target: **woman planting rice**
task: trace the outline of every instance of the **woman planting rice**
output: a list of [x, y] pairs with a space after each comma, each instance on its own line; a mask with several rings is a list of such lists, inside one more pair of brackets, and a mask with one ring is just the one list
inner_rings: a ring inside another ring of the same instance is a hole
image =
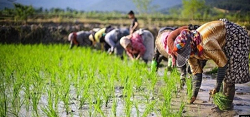
[[193, 81], [193, 95], [189, 102], [192, 103], [196, 100], [197, 95], [201, 85], [202, 77], [202, 67], [198, 64], [198, 60], [206, 60], [211, 59], [218, 65], [218, 69], [217, 80], [215, 88], [211, 92], [212, 95], [220, 91], [220, 88], [223, 81], [223, 94], [229, 99], [228, 104], [229, 103], [225, 109], [231, 109], [233, 106], [232, 102], [235, 94], [235, 83], [245, 83], [250, 81], [249, 72], [249, 51], [250, 41], [246, 30], [239, 26], [222, 18], [220, 21], [209, 22], [203, 25], [195, 31], [186, 30], [182, 30], [180, 34], [176, 39], [168, 40], [168, 45], [170, 52], [170, 54], [177, 58], [177, 66], [183, 66], [188, 61], [191, 67], [192, 72], [194, 76]]
[[114, 53], [114, 51], [117, 55], [122, 56], [123, 54], [124, 49], [123, 48], [120, 44], [120, 42], [119, 42], [122, 36], [126, 36], [129, 35], [129, 31], [126, 29], [115, 29], [110, 32], [106, 34], [105, 39], [106, 43], [109, 44], [110, 47], [108, 51], [110, 53]]
[[147, 62], [152, 60], [154, 52], [154, 38], [151, 32], [150, 32], [146, 30], [141, 30], [141, 29], [132, 34], [132, 35], [121, 38], [120, 43], [126, 51], [130, 58], [133, 60], [135, 59], [138, 60], [141, 58], [147, 63]]
[[[188, 26], [184, 26], [179, 28], [171, 27], [164, 27], [160, 29], [157, 37], [155, 41], [155, 46], [156, 44], [155, 51], [155, 52], [153, 60], [151, 66], [151, 70], [155, 71], [156, 70], [157, 70], [161, 61], [163, 57], [168, 58], [168, 63], [169, 61], [168, 67], [170, 67], [174, 66], [175, 60], [175, 58], [171, 65], [171, 55], [170, 57], [168, 53], [167, 40], [169, 38], [176, 38], [180, 33], [183, 29], [195, 30], [196, 29], [200, 26], [196, 25], [193, 25], [191, 24]], [[181, 88], [183, 87], [185, 83], [186, 74], [187, 69], [186, 71], [187, 66], [185, 65], [181, 67], [180, 66], [181, 78]], [[203, 63], [202, 66], [203, 67], [205, 66], [206, 62], [207, 61], [200, 61]]]
[[105, 42], [105, 38], [104, 40], [106, 34], [114, 29], [114, 28], [111, 27], [111, 26], [107, 26], [109, 27], [103, 28], [101, 29], [96, 32], [94, 32], [90, 35], [89, 36], [89, 41], [90, 39], [95, 47], [96, 43], [101, 43], [101, 49], [106, 51], [111, 47]]
[[68, 39], [69, 42], [70, 40], [70, 49], [73, 48], [74, 45], [79, 46], [91, 46], [92, 42], [88, 39], [90, 34], [91, 34], [91, 32], [85, 31], [80, 31], [78, 32], [74, 32], [69, 34]]

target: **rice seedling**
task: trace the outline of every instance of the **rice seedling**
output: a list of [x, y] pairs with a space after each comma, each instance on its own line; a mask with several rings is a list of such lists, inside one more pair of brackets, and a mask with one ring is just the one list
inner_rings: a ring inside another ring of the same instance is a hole
[[94, 112], [97, 112], [98, 115], [98, 112], [101, 116], [105, 116], [103, 110], [102, 109], [103, 101], [101, 97], [101, 95], [99, 95], [100, 88], [98, 85], [97, 88], [94, 89], [94, 102], [91, 102], [95, 104], [93, 104], [94, 108]]
[[192, 78], [186, 78], [186, 83], [187, 89], [188, 99], [191, 99], [192, 95]]
[[[151, 112], [158, 113], [159, 109], [159, 116], [181, 116], [182, 111], [185, 106], [185, 102], [181, 102], [179, 109], [174, 111], [171, 105], [173, 100], [178, 93], [179, 75], [175, 69], [171, 73], [166, 70], [163, 77], [157, 75], [156, 73], [150, 72], [149, 67], [145, 63], [137, 61], [129, 61], [126, 55], [122, 61], [117, 57], [108, 55], [108, 54], [88, 48], [75, 48], [69, 51], [67, 45], [0, 45], [0, 76], [1, 80], [0, 85], [0, 116], [15, 116], [26, 115], [19, 110], [26, 110], [27, 113], [32, 111], [32, 116], [74, 116], [75, 114], [72, 108], [81, 110], [79, 116], [148, 116]], [[123, 102], [121, 106], [119, 102]]]
[[118, 104], [117, 106], [118, 101], [117, 103], [118, 100], [117, 99], [113, 99], [112, 106], [112, 112], [114, 116], [115, 117], [117, 116], [117, 108]]
[[153, 111], [156, 101], [155, 100], [153, 101], [148, 104], [147, 105], [145, 110], [142, 116], [145, 117], [147, 117], [150, 113], [151, 112]]
[[220, 92], [215, 94], [214, 93], [213, 100], [214, 104], [218, 106], [220, 110], [225, 110], [232, 105], [229, 104], [231, 104], [230, 101], [232, 100], [228, 99], [229, 98], [222, 93]]

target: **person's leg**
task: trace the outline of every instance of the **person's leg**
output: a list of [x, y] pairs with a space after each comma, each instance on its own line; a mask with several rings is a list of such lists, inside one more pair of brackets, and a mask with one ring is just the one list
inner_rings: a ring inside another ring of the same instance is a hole
[[110, 45], [105, 42], [104, 45], [104, 49], [106, 52], [112, 47]]
[[147, 65], [148, 61], [147, 59], [143, 59], [143, 60]]
[[191, 99], [189, 103], [191, 104], [195, 101], [198, 94], [199, 90], [201, 86], [202, 80], [202, 73], [199, 73], [195, 74], [192, 80], [192, 86], [193, 94]]
[[186, 72], [187, 74], [186, 69], [186, 65], [187, 67], [186, 63], [183, 67], [179, 68], [181, 73], [180, 79], [181, 81], [180, 83], [180, 87], [182, 90], [185, 84]]
[[200, 61], [200, 65], [202, 69], [205, 67], [207, 60], [200, 60], [199, 63]]
[[223, 82], [223, 93], [226, 97], [227, 96], [228, 99], [230, 100], [228, 106], [227, 110], [229, 110], [233, 109], [233, 101], [235, 94], [235, 84], [231, 83], [229, 83]]
[[[151, 70], [153, 70], [153, 69], [157, 71], [160, 63], [158, 61], [160, 54], [157, 48], [155, 48], [154, 57], [153, 57], [153, 60], [151, 65]], [[155, 66], [155, 64], [153, 64], [153, 62], [156, 62], [156, 66]], [[156, 68], [155, 68], [156, 67]]]
[[218, 68], [216, 81], [215, 92], [213, 93], [219, 92], [223, 81], [225, 76], [226, 68], [227, 70], [227, 65], [223, 66], [225, 67], [220, 67]]
[[116, 44], [115, 53], [116, 55], [121, 57], [122, 59], [123, 57], [122, 58], [124, 50], [124, 49], [120, 44], [118, 41]]

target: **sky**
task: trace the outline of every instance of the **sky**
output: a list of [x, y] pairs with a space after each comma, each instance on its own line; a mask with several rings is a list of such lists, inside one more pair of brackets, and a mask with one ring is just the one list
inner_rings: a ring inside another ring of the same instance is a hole
[[103, 1], [101, 0], [16, 0], [16, 2], [21, 3], [27, 5], [32, 5], [34, 7], [41, 7], [49, 9], [54, 7], [55, 9], [56, 7], [66, 9], [68, 7], [78, 10], [85, 10], [83, 9], [89, 6], [98, 2]]
[[[0, 9], [2, 9], [5, 7], [9, 7], [13, 6], [12, 3], [12, 1], [26, 5], [31, 5], [36, 8], [43, 7], [43, 9], [58, 8], [66, 9], [68, 7], [76, 10], [91, 11], [96, 11], [94, 10], [101, 11], [112, 11], [116, 10], [117, 11], [121, 11], [136, 10], [136, 6], [133, 4], [132, 0], [0, 0]], [[181, 0], [153, 0], [153, 5], [157, 5], [159, 9], [162, 9], [174, 6], [175, 5], [181, 4]]]

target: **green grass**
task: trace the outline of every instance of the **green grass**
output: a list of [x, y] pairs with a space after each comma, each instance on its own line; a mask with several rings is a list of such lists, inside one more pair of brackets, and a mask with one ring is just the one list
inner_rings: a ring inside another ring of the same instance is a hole
[[153, 113], [159, 116], [182, 116], [182, 111], [185, 106], [183, 99], [177, 106], [178, 110], [173, 109], [172, 101], [178, 94], [180, 80], [179, 75], [175, 69], [169, 74], [165, 70], [165, 74], [162, 78], [156, 74], [150, 72], [149, 67], [142, 62], [137, 61], [133, 62], [125, 58], [124, 62], [115, 56], [111, 56], [103, 52], [86, 48], [76, 48], [69, 50], [67, 45], [0, 45], [0, 95], [0, 116], [29, 116], [27, 114], [34, 116], [64, 116], [69, 115], [92, 116], [148, 116]]

